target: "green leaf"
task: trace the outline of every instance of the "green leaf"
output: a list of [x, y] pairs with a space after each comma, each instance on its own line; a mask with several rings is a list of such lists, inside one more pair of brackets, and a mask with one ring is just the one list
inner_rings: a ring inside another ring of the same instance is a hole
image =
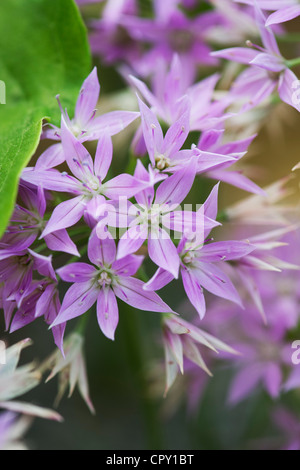
[[13, 210], [20, 174], [36, 151], [39, 141], [43, 120], [47, 119], [56, 124], [60, 122], [60, 112], [55, 98], [57, 94], [61, 94], [64, 105], [70, 110], [74, 108], [81, 84], [91, 70], [91, 59], [86, 30], [74, 0], [9, 0], [0, 2], [0, 79], [6, 83], [6, 105], [0, 104], [0, 140], [1, 144], [0, 159], [0, 237], [4, 231]]

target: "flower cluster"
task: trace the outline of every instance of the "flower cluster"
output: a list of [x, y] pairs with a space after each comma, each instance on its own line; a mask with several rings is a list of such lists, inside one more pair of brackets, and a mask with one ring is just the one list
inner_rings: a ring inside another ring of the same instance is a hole
[[[300, 63], [299, 58], [285, 59], [277, 41], [285, 34], [284, 23], [300, 15], [299, 1], [294, 0], [277, 2], [212, 0], [200, 7], [192, 0], [153, 0], [149, 15], [136, 0], [106, 0], [100, 18], [91, 22], [90, 40], [93, 52], [106, 64], [116, 66], [128, 85], [134, 111], [111, 111], [102, 115], [97, 111], [100, 89], [97, 67], [93, 69], [82, 85], [74, 111], [62, 109], [63, 96], [57, 98], [61, 113], [61, 124], [46, 123], [40, 139], [52, 144], [22, 172], [17, 202], [8, 227], [0, 243], [0, 306], [3, 310], [6, 328], [11, 334], [42, 317], [53, 333], [55, 343], [61, 352], [54, 353], [40, 370], [51, 369], [50, 379], [60, 373], [59, 399], [69, 384], [71, 394], [76, 384], [92, 412], [82, 351], [83, 336], [74, 331], [64, 343], [65, 326], [78, 317], [81, 326], [94, 304], [100, 331], [111, 340], [115, 339], [123, 302], [143, 312], [154, 312], [161, 323], [166, 362], [167, 391], [174, 382], [178, 372], [199, 367], [209, 375], [214, 363], [222, 359], [234, 364], [237, 371], [229, 393], [230, 403], [236, 403], [245, 398], [260, 382], [273, 399], [283, 390], [299, 387], [300, 377], [293, 370], [290, 360], [288, 339], [299, 322], [299, 261], [293, 255], [298, 249], [296, 209], [281, 203], [286, 194], [286, 179], [264, 189], [259, 186], [259, 174], [244, 166], [245, 157], [263, 123], [263, 117], [281, 101], [300, 111], [296, 90], [299, 82], [292, 68]], [[118, 150], [112, 137], [126, 130], [132, 138], [129, 164], [116, 173]], [[219, 211], [219, 187], [228, 184], [252, 194], [246, 199]], [[167, 286], [177, 290], [181, 279], [188, 303], [168, 305], [157, 292]], [[0, 417], [0, 426], [6, 428], [13, 417], [6, 415]], [[190, 204], [191, 194], [196, 194], [197, 206]], [[80, 6], [93, 1], [77, 0]], [[59, 287], [68, 284], [66, 293]]]

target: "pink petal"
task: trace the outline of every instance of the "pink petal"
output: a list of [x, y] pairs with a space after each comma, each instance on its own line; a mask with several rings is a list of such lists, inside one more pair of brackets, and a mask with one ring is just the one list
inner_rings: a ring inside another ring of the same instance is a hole
[[119, 314], [117, 302], [116, 297], [114, 293], [111, 288], [102, 288], [98, 296], [97, 305], [97, 315], [98, 321], [100, 328], [106, 337], [114, 341], [115, 335], [115, 331], [117, 327], [119, 320]]
[[73, 284], [67, 292], [64, 298], [61, 309], [57, 317], [53, 323], [52, 322], [51, 328], [66, 322], [79, 316], [83, 314], [89, 310], [95, 303], [99, 294], [99, 289], [93, 287], [90, 280], [85, 282], [77, 283]]
[[113, 154], [113, 146], [111, 138], [105, 134], [99, 139], [96, 152], [95, 159], [94, 167], [95, 175], [99, 177], [102, 182], [107, 175], [109, 169], [111, 165]]
[[118, 199], [122, 197], [130, 198], [134, 196], [138, 193], [146, 188], [150, 184], [138, 180], [132, 176], [128, 174], [122, 174], [109, 181], [103, 185], [103, 194], [110, 199], [114, 200]]
[[168, 271], [177, 279], [179, 274], [179, 269], [180, 261], [178, 253], [176, 248], [169, 236], [163, 229], [159, 228], [155, 233], [151, 233], [149, 237], [148, 244], [148, 250], [149, 256], [154, 263], [158, 266]]
[[195, 179], [197, 162], [196, 159], [192, 159], [188, 165], [182, 170], [180, 170], [170, 177], [159, 186], [156, 193], [155, 204], [162, 204], [160, 205], [169, 204], [180, 205], [182, 201], [186, 198], [190, 191]]
[[299, 16], [300, 16], [300, 6], [298, 5], [293, 5], [295, 6], [290, 6], [286, 8], [281, 9], [276, 12], [272, 13], [268, 18], [266, 22], [266, 26], [270, 26], [275, 24], [282, 23], [289, 21]]
[[137, 252], [141, 247], [147, 238], [148, 236], [148, 229], [147, 225], [136, 225], [138, 226], [131, 227], [121, 238], [118, 245], [117, 259], [123, 258], [128, 255]]
[[58, 275], [60, 276], [63, 281], [72, 283], [77, 282], [83, 282], [91, 280], [91, 279], [96, 272], [96, 269], [92, 266], [88, 264], [84, 263], [72, 263], [57, 270]]
[[76, 246], [69, 236], [66, 230], [60, 230], [45, 236], [45, 241], [47, 245], [50, 250], [55, 251], [63, 252], [76, 256], [80, 257], [80, 255], [78, 251]]
[[79, 142], [68, 127], [65, 120], [62, 115], [61, 134], [61, 138], [66, 160], [69, 167], [74, 176], [80, 180], [84, 182], [88, 181], [93, 173], [93, 161], [89, 153], [83, 145], [83, 144]]
[[70, 227], [74, 225], [80, 220], [83, 215], [85, 209], [86, 203], [86, 199], [82, 196], [78, 196], [78, 197], [65, 201], [59, 204], [54, 210], [50, 219], [47, 224], [45, 229], [42, 234], [42, 238], [51, 233]]
[[86, 125], [90, 119], [97, 106], [98, 101], [100, 92], [100, 86], [97, 73], [97, 68], [95, 67], [91, 73], [84, 82], [82, 87], [80, 93], [76, 106], [75, 117], [77, 124], [84, 129]]
[[97, 140], [104, 135], [113, 136], [119, 133], [129, 126], [133, 122], [140, 116], [140, 112], [118, 111], [112, 111], [114, 112], [107, 113], [101, 116], [97, 117], [89, 124], [88, 129], [89, 140]]
[[206, 309], [205, 299], [204, 297], [203, 290], [201, 286], [197, 280], [193, 275], [193, 271], [188, 269], [182, 269], [181, 271], [183, 283], [188, 298], [197, 311], [201, 319], [203, 319], [205, 315]]
[[113, 289], [117, 297], [119, 298], [133, 307], [143, 311], [174, 313], [172, 311], [155, 292], [147, 292], [143, 290], [144, 283], [138, 279], [132, 278], [123, 278], [125, 277], [119, 279], [119, 284], [114, 286]]
[[161, 127], [154, 113], [139, 99], [139, 104], [141, 113], [143, 132], [144, 137], [147, 149], [152, 165], [155, 166], [155, 157], [158, 153], [162, 153], [162, 149], [164, 137]]
[[103, 239], [98, 238], [96, 231], [94, 230], [89, 240], [88, 247], [88, 256], [91, 262], [97, 266], [110, 265], [115, 261], [116, 257], [116, 245], [111, 235], [107, 231], [107, 238]]

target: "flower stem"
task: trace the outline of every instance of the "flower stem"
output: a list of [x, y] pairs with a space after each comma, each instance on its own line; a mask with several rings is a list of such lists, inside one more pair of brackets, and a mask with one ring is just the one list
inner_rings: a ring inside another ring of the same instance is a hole
[[294, 58], [296, 59], [287, 60], [286, 63], [288, 67], [288, 68], [292, 68], [300, 65], [300, 58]]
[[145, 365], [148, 361], [145, 357], [143, 345], [141, 340], [140, 321], [140, 313], [138, 316], [136, 311], [126, 306], [124, 309], [123, 325], [125, 336], [125, 343], [130, 367], [138, 389], [140, 392], [140, 404], [143, 415], [149, 450], [161, 450], [164, 448], [162, 438], [161, 425], [158, 413], [158, 405], [150, 395], [149, 392], [149, 385], [145, 373]]

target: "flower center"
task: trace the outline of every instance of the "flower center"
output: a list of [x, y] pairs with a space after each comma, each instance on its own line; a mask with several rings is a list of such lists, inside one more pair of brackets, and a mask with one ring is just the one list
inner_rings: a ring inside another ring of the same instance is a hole
[[156, 165], [157, 169], [162, 170], [163, 170], [171, 165], [171, 161], [169, 158], [162, 154], [160, 154], [155, 157]]
[[105, 287], [106, 285], [110, 286], [112, 283], [112, 275], [110, 274], [106, 271], [102, 271], [99, 276], [98, 280], [98, 284], [102, 287]]
[[191, 252], [186, 253], [183, 258], [182, 260], [184, 264], [190, 264], [194, 261], [196, 257], [196, 253], [191, 251]]
[[184, 53], [190, 50], [194, 42], [194, 37], [192, 33], [190, 31], [186, 30], [181, 30], [177, 29], [177, 30], [172, 31], [169, 37], [169, 42], [172, 48], [176, 51], [180, 53]]

